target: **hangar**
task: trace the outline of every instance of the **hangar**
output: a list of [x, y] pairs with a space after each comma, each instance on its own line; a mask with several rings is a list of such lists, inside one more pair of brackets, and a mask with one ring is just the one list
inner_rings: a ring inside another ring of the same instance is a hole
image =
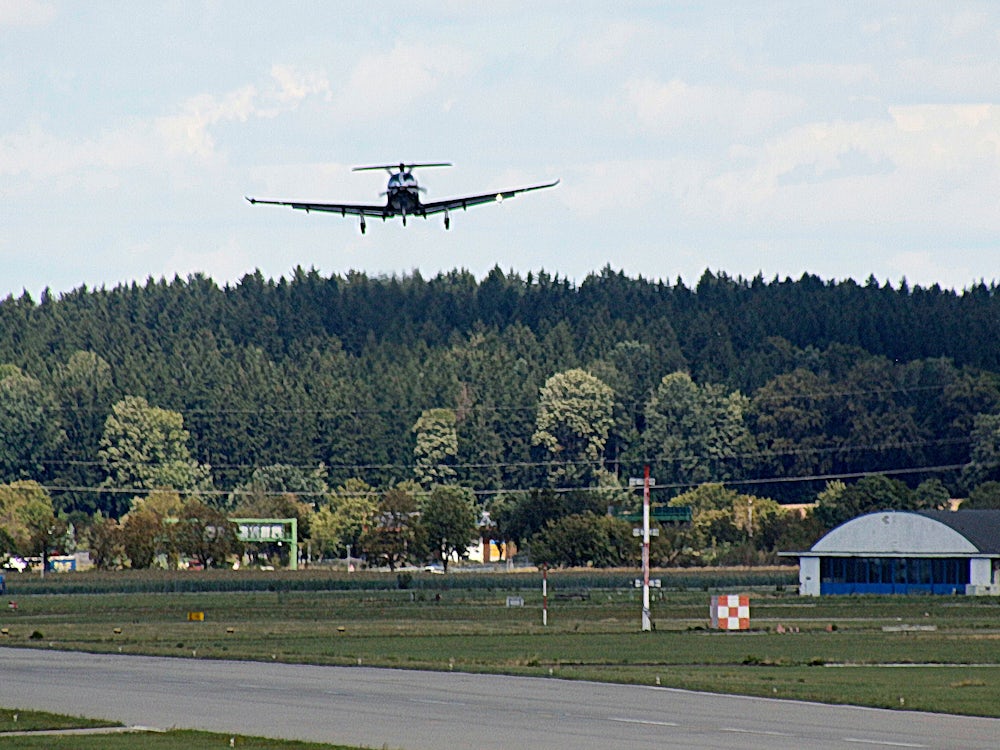
[[882, 511], [870, 513], [848, 521], [827, 533], [806, 552], [783, 553], [784, 556], [798, 556], [800, 565], [800, 594], [811, 596], [831, 594], [899, 594], [910, 593], [1000, 595], [1000, 510], [967, 510], [952, 511], [926, 510], [922, 511]]

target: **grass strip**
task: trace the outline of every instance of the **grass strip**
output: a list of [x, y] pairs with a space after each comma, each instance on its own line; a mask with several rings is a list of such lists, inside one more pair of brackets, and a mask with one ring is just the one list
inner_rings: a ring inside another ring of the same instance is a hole
[[115, 734], [85, 735], [60, 735], [42, 734], [31, 736], [0, 737], [0, 749], [37, 750], [133, 750], [139, 745], [145, 750], [217, 750], [228, 747], [268, 750], [362, 750], [353, 746], [335, 745], [203, 732], [188, 730], [171, 730], [164, 732], [135, 732]]
[[118, 723], [80, 717], [73, 717], [41, 711], [0, 708], [0, 732], [52, 730], [79, 729], [122, 726]]

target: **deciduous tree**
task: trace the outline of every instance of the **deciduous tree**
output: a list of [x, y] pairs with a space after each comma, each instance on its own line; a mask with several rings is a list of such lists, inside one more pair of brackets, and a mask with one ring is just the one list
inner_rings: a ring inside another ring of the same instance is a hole
[[183, 508], [183, 501], [176, 491], [156, 490], [145, 496], [137, 496], [132, 499], [129, 512], [123, 517], [121, 525], [121, 543], [132, 568], [150, 568], [161, 554], [169, 568], [177, 568], [179, 554], [176, 539], [177, 520]]
[[818, 495], [815, 515], [827, 530], [863, 514], [883, 510], [915, 510], [940, 507], [947, 501], [947, 493], [939, 482], [933, 480], [920, 486], [917, 490], [912, 490], [903, 482], [881, 475], [864, 476], [853, 484], [845, 485], [840, 482], [830, 482], [825, 490]]
[[109, 518], [97, 513], [87, 529], [87, 535], [89, 539], [89, 548], [92, 562], [98, 569], [103, 570], [113, 569], [121, 565], [124, 553], [122, 528], [116, 520]]
[[183, 416], [177, 412], [151, 406], [144, 398], [128, 396], [114, 405], [106, 421], [98, 455], [107, 473], [106, 485], [115, 488], [133, 489], [137, 491], [159, 489], [190, 490], [210, 485], [209, 468], [196, 463], [191, 457], [187, 445], [189, 434], [183, 427]]
[[635, 563], [639, 549], [633, 536], [631, 523], [604, 515], [587, 512], [580, 514], [572, 514], [548, 523], [545, 528], [530, 539], [532, 560], [537, 564], [573, 567], [583, 566], [604, 567], [629, 565]]
[[361, 543], [370, 564], [386, 564], [391, 571], [411, 560], [420, 560], [426, 550], [423, 532], [419, 519], [419, 511], [413, 488], [405, 485], [392, 488], [385, 493], [380, 500], [376, 517], [372, 526], [366, 530], [362, 537]]
[[457, 486], [435, 485], [428, 494], [422, 496], [420, 504], [421, 521], [429, 547], [442, 563], [446, 572], [451, 556], [466, 557], [468, 546], [476, 540], [478, 527], [477, 509], [473, 493], [467, 488]]
[[579, 482], [587, 484], [595, 471], [599, 468], [613, 420], [614, 396], [612, 389], [596, 377], [580, 369], [573, 369], [551, 376], [540, 391], [536, 429], [532, 439], [533, 444], [541, 446], [552, 460], [550, 475], [555, 482]]
[[185, 501], [177, 520], [175, 538], [178, 551], [182, 554], [195, 558], [205, 569], [225, 564], [227, 557], [238, 549], [234, 526], [222, 512], [215, 508], [208, 506], [196, 498], [190, 498]]
[[961, 507], [967, 509], [1000, 509], [1000, 482], [992, 481], [987, 481], [975, 487], [971, 490], [967, 499], [962, 503]]
[[35, 480], [21, 480], [0, 486], [0, 527], [6, 530], [16, 552], [23, 556], [46, 556], [52, 545], [65, 531], [65, 523], [59, 524], [55, 515], [51, 498], [47, 490]]

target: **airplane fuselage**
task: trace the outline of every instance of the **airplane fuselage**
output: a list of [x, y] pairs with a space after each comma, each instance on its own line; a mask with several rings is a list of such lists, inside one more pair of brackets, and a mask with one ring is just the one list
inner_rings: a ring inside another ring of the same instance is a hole
[[408, 171], [403, 171], [391, 175], [387, 187], [387, 208], [391, 215], [420, 215], [420, 209], [419, 188], [415, 177]]

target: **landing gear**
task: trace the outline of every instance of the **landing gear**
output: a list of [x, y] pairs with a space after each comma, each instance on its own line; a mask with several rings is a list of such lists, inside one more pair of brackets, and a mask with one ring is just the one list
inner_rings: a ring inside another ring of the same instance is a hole
[[363, 236], [365, 234], [366, 230], [366, 223], [363, 215], [362, 214], [360, 221], [360, 230]]
[[450, 229], [450, 218], [449, 213], [445, 210], [444, 217], [444, 227], [446, 230]]

